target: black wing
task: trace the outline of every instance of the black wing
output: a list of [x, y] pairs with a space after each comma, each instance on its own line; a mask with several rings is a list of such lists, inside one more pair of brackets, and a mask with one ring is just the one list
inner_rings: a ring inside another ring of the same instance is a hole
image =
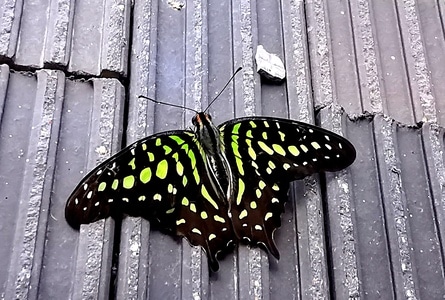
[[351, 143], [341, 136], [321, 128], [305, 123], [284, 119], [261, 117], [248, 117], [229, 121], [219, 126], [227, 158], [234, 174], [235, 194], [231, 202], [231, 209], [233, 228], [237, 238], [246, 240], [254, 244], [260, 243], [265, 245], [274, 257], [279, 258], [279, 254], [273, 239], [273, 233], [281, 224], [281, 215], [284, 211], [284, 207], [290, 182], [321, 171], [337, 171], [347, 167], [355, 160], [356, 152]]
[[70, 225], [76, 228], [85, 223], [90, 223], [102, 218], [124, 214], [143, 217], [156, 225], [162, 230], [174, 234], [186, 237], [191, 244], [203, 247], [208, 256], [211, 268], [217, 271], [218, 265], [216, 254], [226, 248], [227, 244], [231, 242], [234, 236], [228, 213], [228, 209], [224, 202], [219, 200], [210, 183], [199, 144], [193, 132], [183, 131], [172, 131], [154, 135], [138, 141], [118, 153], [94, 169], [81, 181], [67, 201], [65, 215]]

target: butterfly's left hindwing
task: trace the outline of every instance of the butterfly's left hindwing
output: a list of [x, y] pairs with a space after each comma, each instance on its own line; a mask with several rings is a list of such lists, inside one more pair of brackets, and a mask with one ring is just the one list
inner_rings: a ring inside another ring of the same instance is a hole
[[151, 136], [134, 143], [100, 165], [87, 175], [74, 191], [68, 200], [66, 207], [66, 219], [74, 227], [113, 215], [125, 214], [144, 217], [162, 230], [173, 234], [185, 236], [191, 244], [202, 246], [208, 254], [210, 264], [213, 270], [219, 269], [216, 254], [227, 246], [233, 238], [233, 232], [224, 202], [219, 200], [211, 185], [204, 163], [200, 147], [193, 132], [179, 131], [174, 131]]
[[273, 240], [273, 233], [281, 224], [281, 216], [283, 212], [290, 181], [300, 179], [317, 172], [326, 171], [338, 171], [350, 165], [355, 159], [355, 149], [347, 140], [340, 136], [321, 128], [304, 123], [283, 119], [260, 117], [249, 117], [228, 121], [220, 126], [221, 138], [226, 156], [232, 169], [235, 187], [235, 194], [231, 204], [232, 222], [236, 236], [249, 242], [264, 244], [273, 255], [278, 258], [279, 254]]

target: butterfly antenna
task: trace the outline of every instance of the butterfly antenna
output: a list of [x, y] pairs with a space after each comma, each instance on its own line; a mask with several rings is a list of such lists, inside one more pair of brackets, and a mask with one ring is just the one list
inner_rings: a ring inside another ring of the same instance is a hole
[[199, 113], [199, 112], [193, 109], [183, 106], [170, 103], [159, 101], [153, 99], [146, 96], [140, 95], [139, 94], [138, 98], [143, 98], [151, 101], [157, 104], [160, 104], [173, 107], [189, 110], [197, 114]]
[[242, 67], [239, 67], [234, 73], [223, 88], [222, 89], [217, 95], [210, 103], [204, 111], [205, 113], [209, 108], [218, 98], [230, 83], [236, 75], [238, 72], [242, 70]]

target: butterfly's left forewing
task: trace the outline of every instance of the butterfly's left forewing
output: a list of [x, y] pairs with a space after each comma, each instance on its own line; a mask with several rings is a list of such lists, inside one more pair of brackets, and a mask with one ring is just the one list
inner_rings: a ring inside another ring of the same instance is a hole
[[321, 128], [304, 123], [283, 119], [260, 117], [249, 117], [228, 121], [220, 126], [221, 137], [226, 155], [233, 172], [235, 191], [231, 204], [232, 221], [235, 233], [238, 238], [246, 240], [255, 244], [264, 244], [273, 255], [278, 258], [279, 254], [273, 240], [273, 233], [281, 224], [281, 214], [283, 213], [290, 181], [303, 178], [314, 173], [324, 171], [338, 171], [350, 165], [355, 160], [355, 151], [353, 146], [344, 138]]
[[202, 246], [208, 255], [210, 264], [215, 271], [219, 266], [215, 255], [227, 246], [233, 238], [233, 232], [224, 202], [219, 199], [212, 187], [205, 166], [199, 143], [193, 132], [183, 131], [172, 131], [151, 136], [134, 143], [100, 165], [87, 175], [74, 191], [68, 200], [66, 207], [66, 219], [74, 227], [113, 215], [125, 214], [144, 217], [161, 230], [186, 237], [191, 244]]

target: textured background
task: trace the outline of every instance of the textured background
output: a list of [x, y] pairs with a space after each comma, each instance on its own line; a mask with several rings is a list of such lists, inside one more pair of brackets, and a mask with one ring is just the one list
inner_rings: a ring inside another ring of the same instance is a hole
[[[0, 271], [0, 299], [7, 299], [301, 299], [443, 299], [445, 295], [445, 169], [444, 164], [445, 88], [445, 3], [441, 0], [349, 0], [275, 0], [243, 0], [235, 1], [205, 0], [102, 0], [0, 0]], [[197, 109], [205, 108], [239, 66], [243, 66], [242, 72], [209, 110], [217, 123], [243, 115], [281, 116], [316, 124], [346, 136], [357, 148], [357, 161], [342, 172], [311, 177], [292, 185], [282, 227], [275, 235], [282, 259], [277, 261], [263, 250], [241, 246], [222, 260], [219, 273], [208, 273], [207, 257], [198, 248], [151, 230], [148, 221], [129, 217], [118, 223], [110, 219], [82, 227], [80, 232], [70, 229], [64, 218], [64, 205], [69, 194], [86, 172], [127, 144], [155, 132], [190, 126], [191, 113], [170, 107], [158, 106], [137, 97], [141, 95]], [[282, 58], [287, 69], [287, 79], [283, 85], [271, 85], [262, 81], [256, 72], [253, 58], [258, 44]]]

